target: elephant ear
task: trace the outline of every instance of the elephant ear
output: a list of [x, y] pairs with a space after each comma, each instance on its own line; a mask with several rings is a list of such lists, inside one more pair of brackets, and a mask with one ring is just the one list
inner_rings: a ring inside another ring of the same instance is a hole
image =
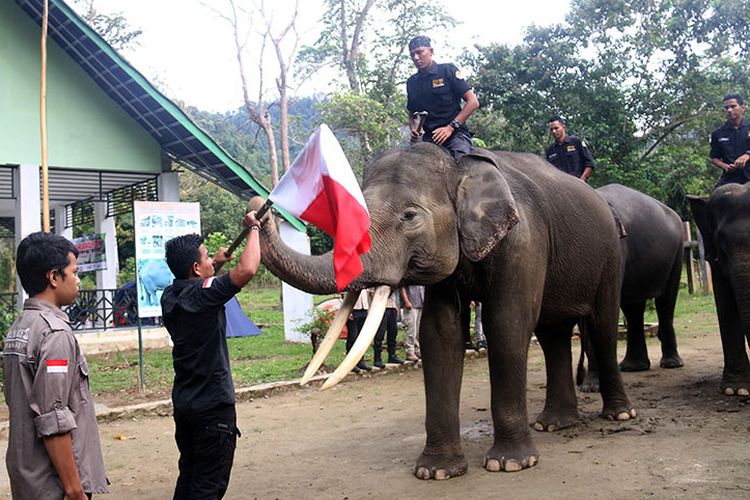
[[470, 261], [477, 262], [486, 256], [519, 220], [519, 216], [513, 196], [506, 181], [499, 171], [494, 159], [486, 154], [471, 154], [463, 156], [454, 169], [456, 192], [455, 202], [461, 250]]
[[714, 225], [709, 213], [707, 199], [703, 197], [688, 195], [687, 197], [697, 226], [702, 236], [706, 259], [712, 261], [716, 259], [716, 253], [713, 238]]

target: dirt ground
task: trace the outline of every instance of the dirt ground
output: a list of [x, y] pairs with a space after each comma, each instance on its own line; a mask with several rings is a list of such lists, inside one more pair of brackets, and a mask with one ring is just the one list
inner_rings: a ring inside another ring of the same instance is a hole
[[[516, 473], [490, 473], [481, 468], [482, 456], [492, 443], [489, 407], [489, 384], [485, 358], [467, 359], [462, 396], [461, 413], [463, 446], [470, 465], [468, 475], [445, 481], [418, 481], [411, 472], [424, 443], [424, 401], [421, 370], [415, 369], [369, 377], [352, 376], [332, 391], [322, 392], [309, 387], [237, 405], [241, 433], [227, 499], [365, 498], [629, 498], [750, 498], [750, 408], [747, 400], [723, 397], [718, 390], [722, 361], [718, 336], [681, 336], [679, 340], [685, 368], [674, 370], [658, 369], [658, 346], [652, 338], [650, 349], [653, 368], [647, 372], [623, 374], [629, 396], [640, 413], [635, 421], [614, 424], [597, 417], [602, 404], [598, 395], [580, 394], [579, 401], [583, 419], [577, 426], [554, 433], [532, 433], [541, 456], [537, 467]], [[173, 421], [166, 417], [144, 417], [101, 424], [100, 430], [113, 499], [170, 499], [176, 473], [177, 452], [172, 437]], [[542, 409], [545, 383], [543, 359], [539, 346], [531, 345], [527, 402], [531, 419]], [[2, 466], [0, 494], [8, 496], [8, 482]]]

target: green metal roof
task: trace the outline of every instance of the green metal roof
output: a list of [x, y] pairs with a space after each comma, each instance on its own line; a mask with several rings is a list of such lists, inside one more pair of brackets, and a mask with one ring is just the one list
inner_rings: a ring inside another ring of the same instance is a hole
[[[204, 131], [199, 127], [176, 105], [159, 91], [139, 72], [132, 66], [66, 4], [61, 0], [49, 0], [48, 32], [51, 38], [120, 106], [148, 132], [161, 146], [168, 156], [176, 162], [243, 198], [248, 198], [256, 194], [267, 198], [269, 191], [263, 186], [239, 163], [225, 151]], [[41, 25], [43, 0], [14, 0], [36, 23]], [[305, 227], [303, 223], [279, 207], [274, 207], [298, 230], [303, 231]]]

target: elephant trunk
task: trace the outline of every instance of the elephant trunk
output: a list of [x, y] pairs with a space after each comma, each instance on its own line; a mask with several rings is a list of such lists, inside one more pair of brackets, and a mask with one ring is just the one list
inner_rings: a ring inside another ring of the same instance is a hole
[[742, 261], [734, 264], [731, 268], [731, 281], [739, 313], [743, 331], [747, 334], [750, 330], [750, 260], [742, 259]]
[[261, 231], [260, 245], [262, 261], [272, 274], [295, 287], [306, 292], [314, 294], [328, 294], [336, 292], [336, 285], [334, 277], [332, 256], [332, 252], [319, 256], [309, 256], [296, 251], [290, 248], [281, 240], [274, 221], [271, 217], [264, 225]]

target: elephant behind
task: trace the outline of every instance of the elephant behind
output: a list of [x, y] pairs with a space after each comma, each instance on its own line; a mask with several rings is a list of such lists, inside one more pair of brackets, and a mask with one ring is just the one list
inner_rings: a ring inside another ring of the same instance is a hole
[[[647, 300], [654, 298], [659, 323], [657, 336], [661, 342], [662, 354], [660, 366], [664, 368], [677, 368], [685, 365], [678, 353], [673, 322], [682, 266], [683, 243], [681, 218], [674, 211], [654, 198], [619, 184], [609, 184], [596, 190], [610, 205], [624, 228], [626, 235], [620, 242], [623, 253], [624, 270], [621, 294], [621, 307], [627, 323], [627, 347], [625, 356], [620, 365], [621, 371], [640, 371], [649, 369], [650, 365], [644, 332], [644, 314]], [[598, 391], [596, 360], [590, 358], [588, 376], [581, 386], [582, 392]]]
[[[526, 406], [527, 350], [535, 329], [545, 356], [548, 381], [545, 406], [534, 423], [537, 430], [553, 430], [576, 423], [579, 418], [572, 368], [571, 333], [576, 320], [585, 318], [600, 365], [604, 417], [623, 421], [636, 416], [624, 390], [615, 355], [621, 269], [618, 232], [609, 206], [590, 186], [557, 170], [536, 155], [479, 151], [463, 157], [457, 165], [442, 148], [428, 143], [386, 151], [365, 169], [363, 192], [370, 213], [372, 248], [363, 258], [364, 272], [349, 286], [342, 310], [362, 288], [379, 287], [357, 344], [371, 341], [368, 321], [377, 324], [390, 288], [414, 284], [427, 285], [420, 333], [426, 400], [426, 443], [414, 470], [419, 479], [444, 479], [464, 474], [468, 466], [461, 447], [459, 407], [463, 361], [462, 315], [470, 300], [481, 301], [488, 348], [494, 440], [483, 461], [489, 471], [515, 471], [536, 465], [539, 455], [532, 441]], [[282, 243], [272, 222], [261, 229], [262, 257], [269, 270], [292, 285], [311, 293], [332, 293], [335, 289], [331, 254], [316, 257], [297, 254]], [[354, 358], [361, 356], [355, 345], [349, 355]], [[352, 369], [344, 361], [344, 372]]]
[[713, 286], [724, 359], [724, 366], [720, 389], [727, 395], [750, 396], [750, 367], [746, 347], [746, 339], [750, 338], [750, 184], [728, 184], [716, 189], [708, 199], [690, 196], [689, 200], [696, 224], [702, 235], [706, 258], [711, 264]]

